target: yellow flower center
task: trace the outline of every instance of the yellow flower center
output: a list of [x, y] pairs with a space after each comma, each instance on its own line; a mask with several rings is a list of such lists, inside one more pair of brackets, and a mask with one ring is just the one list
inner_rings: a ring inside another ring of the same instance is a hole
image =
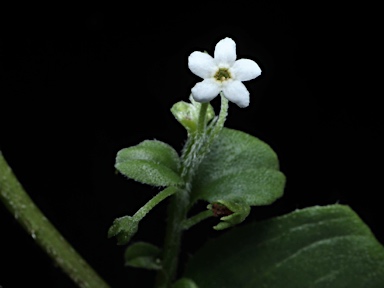
[[215, 73], [214, 78], [219, 81], [222, 82], [223, 82], [231, 78], [232, 78], [230, 73], [228, 69], [226, 68], [219, 68], [217, 72]]

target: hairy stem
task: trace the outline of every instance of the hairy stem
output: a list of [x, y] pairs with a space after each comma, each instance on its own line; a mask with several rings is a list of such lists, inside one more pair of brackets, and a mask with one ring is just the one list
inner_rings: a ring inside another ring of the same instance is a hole
[[183, 229], [186, 230], [187, 230], [193, 226], [210, 217], [214, 216], [212, 210], [205, 210], [185, 220], [183, 224]]
[[166, 234], [164, 242], [163, 253], [163, 269], [158, 273], [156, 281], [156, 287], [163, 288], [168, 288], [174, 280], [177, 270], [178, 258], [180, 249], [182, 233], [184, 229], [183, 224], [186, 218], [190, 202], [189, 197], [193, 174], [196, 169], [199, 150], [203, 143], [206, 129], [206, 113], [209, 104], [204, 102], [201, 106], [198, 120], [197, 131], [191, 135], [186, 144], [188, 146], [181, 157], [182, 161], [182, 176], [186, 184], [183, 190], [177, 192], [172, 198], [168, 208], [168, 214]]
[[178, 189], [179, 188], [173, 187], [168, 187], [157, 194], [134, 214], [133, 217], [135, 221], [139, 221], [143, 219], [148, 212], [165, 199], [170, 196], [176, 193]]
[[81, 288], [108, 288], [109, 286], [100, 277], [74, 249], [63, 237], [34, 203], [25, 191], [13, 173], [10, 167], [0, 151], [0, 200], [4, 203], [6, 207], [15, 218], [27, 232], [36, 242], [71, 279]]
[[210, 132], [210, 136], [208, 141], [208, 145], [209, 147], [216, 138], [224, 126], [225, 121], [228, 113], [228, 101], [224, 96], [223, 92], [220, 93], [221, 97], [221, 104], [220, 113], [218, 119]]
[[178, 259], [181, 243], [182, 233], [184, 229], [183, 225], [183, 221], [186, 217], [188, 204], [189, 204], [189, 192], [186, 190], [182, 190], [177, 192], [172, 198], [168, 208], [168, 214], [166, 234], [164, 242], [163, 251], [162, 270], [158, 271], [156, 282], [156, 287], [161, 288], [168, 288], [174, 280], [177, 271]]
[[204, 133], [206, 126], [206, 114], [209, 104], [210, 103], [202, 103], [200, 109], [199, 117], [198, 122], [197, 133], [201, 135]]
[[190, 194], [192, 187], [192, 183], [193, 177], [199, 165], [208, 151], [211, 144], [222, 128], [226, 118], [228, 106], [228, 100], [222, 96], [222, 103], [219, 118], [210, 135], [207, 134], [207, 126], [206, 115], [209, 103], [202, 103], [200, 109], [196, 132], [190, 134], [185, 146], [181, 157], [182, 161], [181, 174], [183, 178], [185, 185], [182, 190], [177, 192], [172, 198], [168, 208], [168, 214], [166, 234], [164, 242], [163, 253], [163, 269], [158, 272], [156, 280], [156, 288], [169, 288], [174, 280], [177, 273], [177, 267], [181, 244], [182, 234], [185, 229], [190, 227], [208, 217], [212, 215], [211, 211], [201, 213], [195, 217], [187, 220], [187, 213], [190, 206]]

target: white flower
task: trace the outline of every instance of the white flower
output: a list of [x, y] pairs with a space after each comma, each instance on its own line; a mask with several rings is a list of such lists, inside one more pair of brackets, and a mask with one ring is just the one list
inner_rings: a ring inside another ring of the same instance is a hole
[[249, 93], [242, 81], [247, 81], [256, 78], [261, 74], [261, 70], [257, 63], [249, 59], [242, 59], [236, 60], [236, 44], [232, 39], [227, 37], [216, 44], [213, 58], [209, 54], [197, 51], [191, 53], [188, 59], [188, 65], [190, 70], [195, 74], [205, 80], [196, 84], [191, 90], [193, 98], [199, 102], [209, 102], [214, 98], [222, 91], [225, 97], [230, 101], [235, 103], [242, 108], [249, 106]]

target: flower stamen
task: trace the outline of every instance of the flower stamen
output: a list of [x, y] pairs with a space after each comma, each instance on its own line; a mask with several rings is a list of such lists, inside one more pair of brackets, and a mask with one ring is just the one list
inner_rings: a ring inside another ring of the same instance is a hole
[[224, 68], [219, 68], [217, 72], [215, 73], [214, 78], [219, 81], [222, 82], [226, 81], [227, 80], [232, 78], [231, 74], [229, 70], [230, 69]]

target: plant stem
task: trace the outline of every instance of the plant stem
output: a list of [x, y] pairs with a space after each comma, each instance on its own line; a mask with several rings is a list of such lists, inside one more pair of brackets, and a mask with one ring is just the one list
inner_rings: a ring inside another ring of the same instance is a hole
[[206, 115], [207, 109], [209, 105], [209, 103], [202, 103], [200, 109], [199, 117], [198, 122], [197, 133], [201, 135], [204, 133], [206, 126]]
[[223, 92], [220, 92], [221, 98], [221, 104], [220, 113], [217, 121], [212, 129], [211, 133], [210, 131], [209, 144], [210, 144], [214, 141], [224, 126], [224, 123], [226, 119], [228, 112], [228, 101], [224, 96]]
[[183, 221], [186, 217], [189, 200], [189, 192], [186, 190], [180, 190], [172, 198], [168, 208], [168, 214], [166, 234], [163, 249], [163, 256], [162, 265], [163, 269], [158, 272], [156, 282], [156, 287], [161, 288], [168, 288], [172, 283], [176, 274], [181, 242], [182, 233], [184, 229], [183, 225]]
[[178, 189], [179, 188], [173, 187], [172, 186], [163, 190], [157, 194], [143, 206], [132, 216], [137, 222], [143, 219], [148, 212], [165, 199], [170, 196], [176, 193]]
[[81, 288], [108, 288], [109, 286], [87, 263], [62, 236], [34, 203], [25, 191], [17, 179], [0, 151], [0, 199], [15, 218], [27, 232], [36, 242], [70, 278]]
[[212, 210], [205, 210], [185, 220], [183, 224], [183, 229], [186, 230], [187, 230], [193, 226], [206, 219], [210, 217], [214, 216]]
[[186, 218], [190, 201], [189, 197], [193, 175], [201, 159], [199, 159], [198, 154], [201, 146], [203, 145], [206, 131], [206, 114], [209, 103], [202, 103], [201, 105], [197, 127], [197, 131], [191, 135], [186, 144], [188, 147], [183, 151], [182, 160], [182, 176], [185, 182], [185, 187], [173, 196], [168, 207], [168, 215], [166, 233], [163, 250], [163, 260], [162, 265], [163, 269], [158, 274], [156, 280], [156, 287], [161, 288], [168, 288], [174, 280], [176, 274], [181, 242], [182, 232], [185, 230], [183, 225]]

